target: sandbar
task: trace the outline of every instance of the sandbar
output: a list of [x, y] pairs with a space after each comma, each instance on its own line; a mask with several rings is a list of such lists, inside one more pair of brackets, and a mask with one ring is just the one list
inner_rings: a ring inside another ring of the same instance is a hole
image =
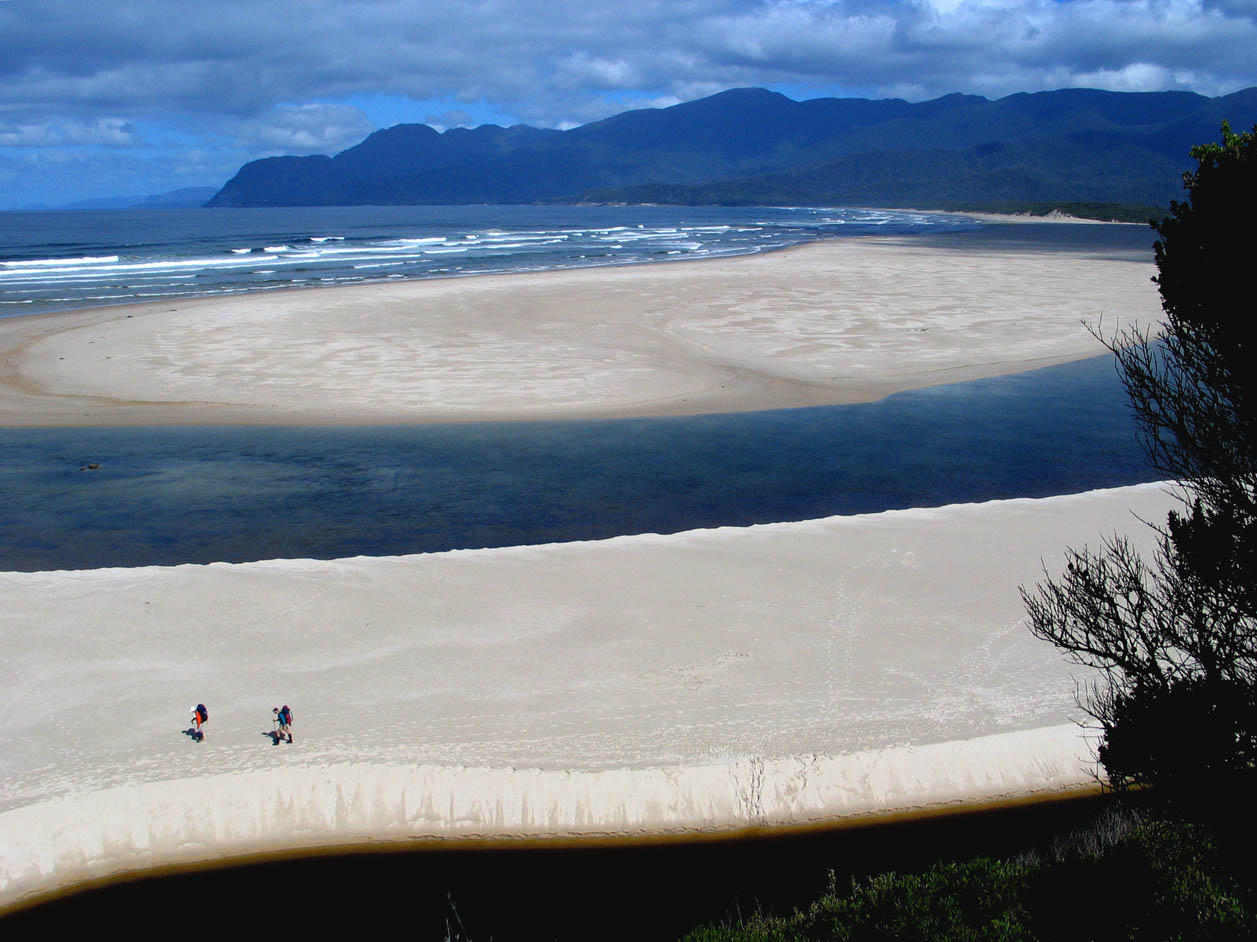
[[[0, 856], [0, 909], [63, 887], [115, 874], [300, 848], [442, 840], [639, 836], [789, 826], [1094, 786], [1096, 769], [1074, 700], [1076, 668], [1027, 632], [1018, 589], [1061, 567], [1064, 551], [1122, 531], [1146, 549], [1152, 534], [1137, 518], [1157, 520], [1174, 502], [1164, 485], [1151, 484], [1080, 494], [585, 542], [408, 556], [0, 574]], [[295, 743], [271, 744], [271, 707], [293, 707]], [[182, 732], [197, 701], [211, 709], [205, 742], [194, 743]]]
[[[1076, 669], [1026, 631], [1018, 588], [1061, 566], [1063, 550], [1124, 531], [1141, 547], [1174, 499], [1158, 484], [1084, 494], [587, 542], [406, 556], [0, 574], [0, 911], [61, 889], [122, 874], [309, 848], [463, 840], [630, 838], [798, 826], [1096, 786], [1096, 767], [1074, 698]], [[1103, 352], [1082, 323], [1153, 323], [1159, 313], [1149, 254], [1060, 245], [1041, 251], [1031, 226], [1023, 240], [848, 238], [738, 259], [300, 290], [88, 310], [0, 320], [0, 426], [403, 423], [682, 414], [868, 401], [904, 389], [1014, 372]], [[293, 706], [296, 743], [271, 745], [271, 706]], [[195, 744], [182, 732], [194, 702], [211, 707], [206, 741]]]
[[[1082, 324], [1154, 323], [1160, 315], [1150, 251], [1089, 248], [1085, 241], [1027, 251], [1025, 244], [959, 236], [845, 238], [737, 258], [255, 293], [0, 319], [0, 426], [187, 424], [370, 424], [694, 414], [871, 401], [901, 390], [1015, 372], [1105, 352]], [[1074, 232], [1064, 223], [1052, 227], [1010, 226], [1032, 244], [1050, 242], [1040, 231]]]

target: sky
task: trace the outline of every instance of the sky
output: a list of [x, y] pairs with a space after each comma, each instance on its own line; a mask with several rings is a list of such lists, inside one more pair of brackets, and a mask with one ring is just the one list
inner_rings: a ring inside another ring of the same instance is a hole
[[633, 108], [662, 107], [735, 87], [764, 86], [799, 100], [818, 97], [901, 98], [918, 102], [954, 92], [994, 97], [1077, 86], [1124, 91], [1190, 90], [1211, 97], [1257, 85], [1257, 0], [633, 0], [200, 0], [0, 0], [0, 208], [62, 204], [87, 197], [154, 194], [188, 186], [221, 186], [248, 160], [279, 154], [337, 153], [378, 128], [415, 121], [443, 128], [493, 123], [568, 128]]

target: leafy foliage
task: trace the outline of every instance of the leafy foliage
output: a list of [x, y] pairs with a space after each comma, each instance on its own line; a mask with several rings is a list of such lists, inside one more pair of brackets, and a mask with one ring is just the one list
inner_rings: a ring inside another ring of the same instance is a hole
[[1232, 508], [1252, 520], [1257, 483], [1257, 375], [1253, 368], [1257, 314], [1248, 264], [1253, 256], [1249, 214], [1257, 207], [1257, 125], [1246, 134], [1236, 134], [1224, 123], [1221, 141], [1192, 149], [1198, 168], [1183, 177], [1190, 200], [1171, 204], [1171, 215], [1154, 225], [1161, 239], [1155, 244], [1159, 286], [1167, 319], [1163, 348], [1154, 351], [1146, 344], [1132, 344], [1118, 356], [1132, 396], [1140, 404], [1140, 419], [1149, 449], [1161, 467], [1190, 482], [1208, 507]]
[[1198, 169], [1183, 175], [1188, 201], [1172, 203], [1170, 216], [1152, 224], [1161, 237], [1154, 247], [1166, 324], [1160, 336], [1132, 327], [1109, 338], [1147, 451], [1155, 466], [1180, 481], [1184, 505], [1159, 528], [1156, 556], [1147, 564], [1124, 539], [1109, 540], [1099, 552], [1071, 552], [1063, 577], [1024, 595], [1034, 632], [1101, 673], [1084, 706], [1105, 732], [1099, 756], [1114, 785], [1153, 784], [1182, 788], [1220, 776], [1252, 772], [1257, 758], [1257, 539], [1257, 373], [1252, 366], [1254, 306], [1245, 261], [1251, 242], [1247, 229], [1257, 207], [1257, 131], [1236, 135], [1224, 122], [1221, 142], [1192, 148]]
[[832, 873], [827, 891], [806, 909], [785, 917], [759, 915], [736, 925], [703, 927], [685, 936], [686, 942], [808, 942], [812, 940], [980, 940], [1099, 939], [1122, 938], [1158, 940], [1193, 939], [1234, 940], [1250, 938], [1257, 925], [1250, 894], [1228, 873], [1229, 865], [1205, 828], [1174, 820], [1152, 820], [1133, 826], [1111, 841], [1072, 840], [1073, 851], [1063, 856], [1028, 855], [1014, 862], [983, 858], [937, 864], [922, 874], [884, 873], [842, 888]]
[[827, 892], [804, 912], [782, 920], [761, 916], [738, 928], [701, 930], [687, 937], [692, 942], [724, 940], [796, 940], [819, 939], [846, 940], [1007, 940], [1032, 938], [1027, 923], [1028, 914], [1021, 900], [1026, 891], [1027, 867], [986, 858], [978, 858], [961, 863], [939, 863], [922, 874], [883, 873], [862, 882], [853, 881], [847, 890], [840, 888], [832, 872]]
[[[1016, 142], [994, 141], [962, 149], [925, 149], [905, 147], [863, 152], [816, 164], [796, 166], [759, 175], [691, 184], [675, 183], [644, 185], [589, 193], [587, 199], [608, 202], [650, 202], [689, 205], [856, 205], [927, 207], [960, 201], [967, 209], [983, 203], [1052, 201], [1162, 204], [1171, 195], [1180, 164], [1166, 156], [1122, 142], [1083, 144], [1059, 138]], [[1093, 168], [1088, 174], [1079, 174], [1078, 167]]]

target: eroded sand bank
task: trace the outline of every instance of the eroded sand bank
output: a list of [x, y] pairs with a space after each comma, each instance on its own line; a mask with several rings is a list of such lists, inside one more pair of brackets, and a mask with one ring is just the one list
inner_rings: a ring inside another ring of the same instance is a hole
[[[1040, 500], [1018, 500], [594, 542], [384, 558], [0, 574], [0, 742], [0, 905], [109, 873], [286, 848], [422, 838], [645, 834], [809, 822], [1087, 785], [1094, 767], [1077, 729], [1072, 670], [1053, 648], [1028, 636], [1017, 587], [1060, 565], [1063, 550], [1120, 530], [1144, 546], [1151, 532], [1135, 518], [1157, 519], [1172, 502], [1161, 486], [1147, 485]], [[297, 714], [294, 745], [270, 745], [270, 707], [287, 702]], [[195, 745], [182, 734], [188, 706], [200, 700], [212, 710], [207, 740]]]
[[151, 304], [0, 320], [0, 425], [41, 425], [409, 422], [682, 414], [868, 401], [903, 389], [1030, 369], [1104, 352], [1081, 322], [1154, 322], [1159, 314], [1150, 252], [1117, 254], [1088, 248], [1033, 252], [957, 239], [862, 238], [835, 240], [757, 256], [707, 261], [314, 289]]

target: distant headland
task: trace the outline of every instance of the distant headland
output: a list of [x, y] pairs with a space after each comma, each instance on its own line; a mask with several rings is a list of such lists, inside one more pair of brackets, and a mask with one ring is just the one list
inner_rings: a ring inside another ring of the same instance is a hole
[[568, 130], [489, 125], [440, 131], [423, 124], [403, 124], [381, 130], [334, 156], [282, 156], [249, 162], [208, 201], [209, 207], [574, 202], [734, 205], [864, 205], [1004, 211], [1032, 211], [1034, 204], [1084, 209], [1078, 215], [1147, 219], [1146, 207], [1162, 207], [1179, 193], [1189, 147], [1215, 135], [1223, 119], [1240, 128], [1257, 122], [1256, 87], [1213, 99], [1189, 92], [1122, 93], [1077, 88], [994, 99], [956, 94], [925, 102], [821, 98], [802, 102], [759, 88], [736, 89], [666, 108], [631, 111]]

